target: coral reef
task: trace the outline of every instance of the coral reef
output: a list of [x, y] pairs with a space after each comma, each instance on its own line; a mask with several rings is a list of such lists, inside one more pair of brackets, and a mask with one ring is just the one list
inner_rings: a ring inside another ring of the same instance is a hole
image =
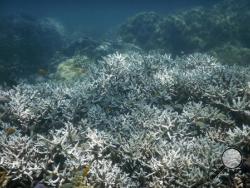
[[237, 3], [231, 0], [225, 0], [215, 5], [211, 8], [195, 8], [165, 16], [161, 16], [155, 13], [140, 13], [129, 19], [125, 23], [121, 25], [119, 33], [122, 40], [128, 42], [133, 43], [147, 50], [158, 49], [163, 49], [167, 52], [176, 55], [187, 54], [191, 54], [195, 52], [201, 52], [210, 53], [217, 56], [222, 63], [226, 63], [237, 64], [235, 63], [247, 64], [248, 62], [250, 43], [250, 29], [249, 25], [245, 24], [250, 19], [249, 8], [250, 6], [249, 1], [245, 0], [238, 1]]
[[12, 84], [14, 79], [22, 77], [27, 77], [28, 75], [36, 73], [39, 68], [43, 68], [48, 66], [48, 60], [53, 56], [55, 52], [63, 46], [63, 27], [55, 21], [51, 19], [47, 18], [39, 20], [30, 16], [23, 14], [6, 17], [0, 17], [0, 28], [1, 32], [0, 37], [0, 82], [6, 82]]
[[[208, 55], [198, 53], [173, 59], [170, 55], [153, 52], [147, 54], [129, 52], [125, 53], [116, 53], [105, 56], [100, 61], [87, 64], [88, 74], [80, 79], [69, 82], [48, 81], [31, 84], [23, 82], [10, 89], [1, 88], [0, 95], [9, 100], [4, 100], [5, 117], [0, 119], [0, 167], [8, 174], [7, 187], [33, 187], [36, 181], [51, 187], [152, 187], [230, 187], [237, 181], [243, 180], [248, 176], [249, 168], [247, 161], [250, 149], [250, 105], [250, 83], [249, 68], [234, 66], [222, 65], [214, 58]], [[216, 170], [222, 165], [221, 156], [224, 150], [232, 146], [238, 148], [242, 153], [244, 159], [243, 165], [236, 169], [226, 169], [215, 178], [211, 178]], [[9, 135], [5, 130], [9, 128], [17, 130]]]
[[68, 45], [61, 50], [59, 54], [57, 54], [56, 58], [61, 57], [71, 58], [78, 55], [82, 55], [86, 56], [91, 59], [96, 60], [98, 60], [102, 58], [102, 57], [115, 52], [118, 51], [126, 53], [126, 51], [131, 50], [129, 51], [141, 52], [141, 49], [134, 45], [114, 40], [100, 40], [94, 39], [90, 37], [85, 36], [76, 40], [72, 40]]
[[121, 25], [120, 31], [119, 33], [123, 40], [129, 42], [133, 43], [145, 48], [146, 49], [152, 49], [156, 47], [155, 44], [157, 42], [158, 34], [160, 27], [159, 27], [162, 22], [163, 22], [163, 18], [159, 15], [153, 12], [144, 12], [138, 14], [134, 17], [129, 18], [127, 22], [125, 24]]
[[87, 70], [86, 69], [86, 64], [91, 63], [91, 61], [88, 57], [84, 56], [75, 56], [72, 58], [66, 59], [66, 60], [62, 62], [57, 66], [56, 77], [57, 79], [70, 80], [74, 79], [78, 79], [86, 74]]
[[[61, 50], [56, 53], [50, 61], [49, 66], [49, 78], [52, 79], [68, 81], [72, 80], [76, 80], [82, 77], [85, 77], [88, 72], [88, 64], [94, 64], [99, 61], [105, 56], [109, 54], [115, 53], [117, 51], [125, 53], [128, 51], [138, 52], [142, 53], [142, 49], [138, 48], [137, 46], [119, 41], [109, 41], [95, 40], [89, 37], [84, 37], [72, 42]], [[42, 69], [42, 74], [44, 72]]]

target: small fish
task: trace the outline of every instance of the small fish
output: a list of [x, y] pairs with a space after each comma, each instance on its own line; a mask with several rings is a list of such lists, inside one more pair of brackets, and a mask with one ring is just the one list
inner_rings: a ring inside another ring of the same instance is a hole
[[82, 175], [83, 177], [87, 177], [87, 175], [88, 175], [90, 170], [90, 166], [88, 165], [84, 165], [83, 169], [82, 173], [83, 171]]
[[8, 128], [4, 129], [4, 130], [7, 136], [14, 134], [16, 131], [16, 129], [14, 128]]
[[48, 70], [43, 68], [39, 68], [41, 69], [38, 69], [37, 74], [41, 76], [47, 76], [48, 74]]

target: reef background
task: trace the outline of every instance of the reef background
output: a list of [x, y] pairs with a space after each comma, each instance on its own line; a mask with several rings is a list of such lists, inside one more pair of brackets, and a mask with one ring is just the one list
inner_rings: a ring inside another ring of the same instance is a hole
[[111, 29], [120, 24], [129, 17], [143, 11], [154, 11], [159, 13], [166, 14], [174, 12], [177, 10], [191, 8], [189, 7], [202, 5], [205, 6], [209, 6], [220, 1], [216, 0], [211, 0], [207, 1], [203, 0], [192, 0], [188, 1], [178, 0], [177, 1], [171, 0], [163, 1], [165, 0], [155, 0], [157, 1], [147, 0], [142, 1], [138, 0], [120, 0], [122, 1], [108, 0], [103, 1], [99, 0], [83, 0], [85, 1], [77, 0], [70, 1], [64, 0], [61, 1], [57, 0], [34, 1], [30, 0], [21, 1], [15, 0], [2, 0], [0, 3], [0, 10], [3, 15], [23, 12], [36, 17], [52, 17], [57, 19], [69, 28], [72, 28], [73, 30], [77, 30], [81, 29], [91, 35], [98, 33], [98, 35], [102, 35]]

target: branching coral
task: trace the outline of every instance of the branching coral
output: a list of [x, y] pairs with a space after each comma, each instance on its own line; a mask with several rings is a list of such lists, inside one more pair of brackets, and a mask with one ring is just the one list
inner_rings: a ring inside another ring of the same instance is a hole
[[[242, 115], [243, 111], [246, 116], [249, 109], [249, 85], [250, 79], [247, 73], [250, 69], [233, 66], [226, 66], [219, 64], [217, 60], [207, 55], [195, 54], [186, 57], [174, 59], [169, 56], [154, 52], [147, 54], [141, 54], [129, 52], [125, 54], [116, 53], [105, 57], [96, 64], [90, 64], [88, 68], [89, 72], [84, 78], [71, 83], [48, 82], [31, 85], [27, 83], [21, 83], [16, 87], [10, 90], [2, 90], [1, 95], [9, 98], [5, 105], [8, 118], [1, 119], [0, 156], [0, 167], [6, 170], [11, 177], [9, 181], [28, 181], [31, 185], [33, 181], [39, 181], [53, 187], [81, 179], [82, 186], [106, 187], [190, 187], [207, 186], [214, 187], [230, 185], [230, 171], [226, 170], [212, 181], [211, 177], [216, 169], [222, 165], [220, 158], [226, 148], [233, 145], [241, 149], [244, 156], [249, 152], [249, 119]], [[12, 126], [18, 130], [14, 133], [7, 136], [4, 129]], [[83, 172], [80, 178], [74, 178], [76, 172], [80, 171], [87, 166], [88, 170]]]

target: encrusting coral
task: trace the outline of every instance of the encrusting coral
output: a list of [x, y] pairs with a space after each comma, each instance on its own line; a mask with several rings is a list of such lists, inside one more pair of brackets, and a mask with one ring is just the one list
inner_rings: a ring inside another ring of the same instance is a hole
[[[105, 56], [99, 63], [92, 63], [88, 65], [88, 74], [81, 79], [66, 83], [54, 81], [40, 82], [32, 85], [28, 83], [21, 83], [12, 89], [0, 89], [0, 95], [6, 96], [10, 99], [5, 105], [7, 118], [1, 119], [0, 142], [0, 167], [4, 169], [11, 178], [7, 187], [13, 182], [25, 182], [26, 187], [31, 187], [33, 183], [38, 181], [51, 187], [73, 185], [100, 187], [205, 187], [228, 187], [232, 185], [232, 179], [247, 176], [247, 168], [226, 169], [214, 179], [210, 179], [215, 170], [221, 166], [221, 155], [226, 148], [234, 146], [240, 149], [244, 158], [249, 153], [250, 137], [250, 105], [250, 84], [249, 68], [222, 65], [214, 58], [208, 55], [196, 54], [174, 59], [169, 55], [152, 52], [148, 54], [128, 52], [122, 54], [116, 53]], [[5, 128], [15, 128], [15, 132], [7, 136]], [[82, 174], [76, 175], [79, 170]]]

